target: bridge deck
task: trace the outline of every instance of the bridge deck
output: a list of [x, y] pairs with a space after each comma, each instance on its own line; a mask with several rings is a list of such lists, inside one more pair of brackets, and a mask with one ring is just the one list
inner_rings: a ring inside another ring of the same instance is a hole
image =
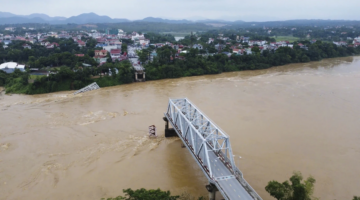
[[209, 152], [211, 167], [213, 170], [214, 174], [214, 178], [219, 185], [223, 190], [226, 195], [232, 200], [233, 199], [244, 199], [253, 200], [253, 199], [236, 178], [224, 164], [213, 152]]
[[261, 200], [261, 198], [242, 177], [242, 173], [240, 171], [235, 165], [233, 158], [230, 142], [228, 136], [204, 115], [187, 99], [170, 99], [168, 110], [165, 116], [187, 148], [208, 179], [210, 183], [214, 184], [222, 194], [224, 198], [230, 200], [230, 199]]

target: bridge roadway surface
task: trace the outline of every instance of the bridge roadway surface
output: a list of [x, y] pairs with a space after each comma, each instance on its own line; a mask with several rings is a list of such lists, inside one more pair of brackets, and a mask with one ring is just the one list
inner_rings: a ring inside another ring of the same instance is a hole
[[[226, 166], [217, 156], [213, 151], [208, 151], [211, 169], [212, 169], [214, 178], [221, 188], [218, 188], [219, 192], [221, 189], [227, 195], [223, 197], [230, 200], [237, 199], [250, 200], [254, 200], [254, 199], [245, 189], [240, 183]], [[197, 161], [194, 154], [189, 148], [188, 145], [184, 142], [182, 137], [181, 134], [179, 134], [177, 129], [175, 128], [176, 133], [180, 137], [187, 148]], [[172, 121], [165, 115], [168, 119], [172, 126], [174, 127], [174, 125]], [[200, 139], [198, 142], [201, 143]]]
[[216, 156], [214, 152], [210, 151], [208, 153], [209, 155], [211, 168], [214, 174], [213, 173], [214, 178], [223, 190], [223, 192], [227, 195], [230, 200], [236, 199], [253, 200], [254, 198], [250, 196], [248, 192], [245, 189], [230, 171], [217, 156]]

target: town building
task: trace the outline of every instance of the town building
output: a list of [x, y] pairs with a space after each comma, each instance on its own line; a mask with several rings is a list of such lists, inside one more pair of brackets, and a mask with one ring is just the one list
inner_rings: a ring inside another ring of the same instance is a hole
[[114, 49], [110, 50], [110, 52], [111, 58], [119, 58], [121, 55], [121, 50], [119, 49]]
[[25, 49], [31, 49], [31, 46], [27, 44], [24, 44], [23, 47]]
[[19, 69], [21, 71], [25, 71], [25, 65], [19, 64], [15, 62], [6, 62], [8, 63], [4, 63], [0, 65], [0, 70], [1, 70], [7, 73], [12, 73], [16, 70], [14, 69]]

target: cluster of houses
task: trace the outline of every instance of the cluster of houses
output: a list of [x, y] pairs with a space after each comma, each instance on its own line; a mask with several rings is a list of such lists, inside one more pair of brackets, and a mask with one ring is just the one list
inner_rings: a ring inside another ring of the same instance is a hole
[[[248, 54], [252, 54], [252, 48], [256, 46], [259, 48], [260, 52], [264, 51], [265, 50], [276, 50], [281, 47], [286, 47], [293, 48], [294, 45], [288, 41], [284, 41], [274, 42], [268, 43], [267, 41], [263, 40], [252, 40], [251, 41], [249, 37], [241, 36], [236, 36], [236, 42], [238, 42], [234, 45], [230, 44], [230, 40], [228, 37], [224, 37], [223, 34], [219, 34], [217, 38], [219, 40], [223, 40], [225, 44], [216, 44], [214, 48], [220, 52], [221, 50], [223, 54], [227, 54], [229, 56], [233, 54], [241, 55]], [[209, 44], [214, 43], [215, 39], [210, 37], [207, 43]], [[228, 45], [232, 52], [224, 52], [224, 50]], [[307, 49], [307, 48], [304, 44], [299, 43], [300, 48]]]
[[[63, 31], [59, 33], [54, 32], [44, 33], [36, 33], [38, 34], [27, 33], [26, 32], [24, 36], [6, 35], [0, 34], [0, 43], [3, 43], [3, 48], [7, 48], [9, 44], [16, 40], [20, 41], [24, 41], [33, 44], [38, 44], [44, 46], [48, 49], [52, 49], [60, 46], [56, 43], [51, 43], [47, 41], [48, 37], [63, 38], [69, 39], [72, 38], [79, 46], [80, 47], [85, 47], [86, 43], [84, 41], [80, 41], [83, 36], [82, 34], [76, 34], [78, 33], [70, 34], [65, 31]], [[23, 46], [24, 48], [31, 49], [31, 46], [27, 44]]]
[[[126, 52], [122, 52], [121, 49], [122, 44], [121, 40], [132, 40], [135, 44], [139, 45], [144, 48], [148, 47], [150, 44], [150, 40], [145, 38], [144, 34], [140, 34], [136, 32], [132, 32], [131, 34], [127, 34], [123, 30], [119, 29], [117, 35], [111, 34], [101, 33], [93, 29], [91, 32], [82, 31], [70, 32], [64, 31], [58, 32], [36, 33], [26, 33], [22, 36], [16, 36], [12, 34], [8, 35], [0, 34], [0, 43], [2, 43], [4, 48], [8, 48], [8, 45], [17, 40], [27, 42], [23, 46], [24, 49], [30, 49], [32, 48], [31, 44], [36, 45], [40, 45], [50, 49], [58, 48], [59, 44], [55, 42], [49, 42], [47, 38], [52, 37], [62, 39], [72, 39], [81, 48], [86, 47], [86, 42], [81, 39], [91, 37], [97, 41], [96, 46], [97, 48], [101, 48], [103, 50], [96, 50], [95, 53], [94, 59], [101, 65], [106, 62], [107, 58], [110, 57], [114, 61], [118, 60], [119, 61], [126, 60], [128, 57]], [[13, 31], [17, 28], [9, 27], [4, 30], [9, 31]], [[81, 57], [85, 55], [80, 54], [75, 55]]]
[[[81, 39], [90, 37], [96, 40], [96, 47], [102, 50], [95, 50], [94, 60], [100, 65], [106, 63], [107, 59], [110, 58], [114, 61], [122, 61], [127, 59], [132, 56], [121, 50], [123, 40], [132, 40], [135, 45], [140, 46], [140, 48], [146, 48], [150, 46], [158, 48], [165, 46], [169, 46], [177, 51], [176, 58], [181, 59], [180, 53], [187, 53], [186, 48], [192, 48], [202, 50], [205, 48], [200, 44], [194, 44], [191, 46], [187, 46], [179, 44], [173, 44], [169, 42], [150, 44], [150, 40], [144, 37], [146, 35], [135, 32], [128, 34], [121, 29], [118, 29], [118, 34], [101, 33], [95, 30], [89, 32], [83, 31], [70, 32], [64, 31], [59, 32], [37, 33], [27, 33], [23, 36], [7, 35], [0, 34], [0, 43], [3, 43], [3, 47], [7, 48], [10, 43], [15, 40], [26, 41], [27, 43], [23, 45], [23, 49], [31, 49], [31, 44], [38, 44], [50, 49], [58, 48], [60, 44], [53, 42], [49, 42], [48, 37], [71, 39], [81, 48], [86, 47], [86, 42]], [[222, 44], [215, 44], [215, 49], [225, 54], [230, 55], [235, 54], [239, 55], [252, 54], [253, 47], [258, 47], [261, 52], [265, 50], [276, 50], [281, 47], [288, 47], [293, 48], [295, 45], [287, 41], [273, 42], [269, 43], [264, 40], [252, 40], [248, 37], [242, 36], [236, 36], [236, 43], [231, 43], [231, 39], [229, 37], [225, 37], [223, 34], [219, 34], [216, 38], [209, 38], [207, 44], [214, 44], [216, 40], [220, 40]], [[353, 39], [353, 43], [349, 45], [349, 42], [342, 41], [338, 42], [333, 42], [335, 45], [356, 47], [360, 46], [360, 37], [358, 37]], [[306, 45], [299, 43], [298, 46], [303, 49], [307, 49]], [[151, 53], [150, 58], [156, 57], [156, 51]], [[12, 26], [5, 29], [11, 31], [16, 30]], [[224, 51], [228, 46], [229, 52]], [[317, 41], [315, 40], [311, 40], [311, 44]], [[85, 56], [81, 54], [77, 54], [77, 56]]]
[[352, 44], [348, 44], [350, 43], [346, 41], [334, 42], [333, 43], [338, 46], [345, 46], [352, 47], [356, 48], [354, 47], [359, 47], [360, 45], [360, 36], [355, 38], [354, 39], [350, 38], [346, 38], [349, 40], [353, 39], [351, 40], [353, 41], [351, 42]]
[[149, 46], [150, 42], [150, 40], [145, 38], [144, 34], [140, 34], [136, 32], [134, 32], [128, 35], [121, 29], [119, 29], [117, 35], [112, 34], [100, 33], [95, 30], [92, 30], [88, 35], [93, 38], [97, 41], [96, 47], [102, 48], [104, 50], [99, 50], [95, 51], [95, 54], [94, 59], [101, 65], [105, 63], [108, 57], [108, 53], [110, 54], [110, 58], [114, 61], [119, 60], [117, 61], [122, 61], [127, 59], [128, 57], [126, 52], [122, 52], [121, 50], [122, 44], [121, 40], [132, 40], [135, 44], [139, 45], [143, 48], [145, 48]]

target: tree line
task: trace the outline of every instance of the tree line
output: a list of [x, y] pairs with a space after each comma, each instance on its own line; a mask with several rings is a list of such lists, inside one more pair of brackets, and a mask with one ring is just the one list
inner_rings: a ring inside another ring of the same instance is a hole
[[124, 62], [107, 63], [99, 67], [76, 67], [72, 69], [69, 67], [63, 66], [58, 69], [53, 69], [48, 76], [39, 76], [30, 84], [28, 80], [30, 75], [29, 71], [21, 72], [20, 70], [16, 69], [14, 73], [8, 74], [0, 70], [0, 86], [5, 86], [7, 93], [39, 94], [61, 91], [74, 90], [80, 89], [95, 81], [101, 87], [114, 86], [133, 82], [133, 78], [134, 72], [131, 63], [128, 61], [122, 61]]
[[[0, 61], [7, 62], [11, 61], [21, 63], [25, 63], [29, 66], [33, 68], [37, 68], [52, 67], [64, 65], [71, 67], [79, 66], [83, 63], [89, 64], [93, 66], [97, 66], [97, 62], [93, 59], [96, 42], [93, 38], [87, 39], [87, 47], [80, 48], [76, 42], [72, 39], [59, 39], [50, 37], [46, 40], [51, 43], [55, 43], [59, 44], [59, 47], [54, 46], [54, 49], [49, 49], [44, 46], [37, 44], [33, 44], [23, 41], [13, 41], [5, 50], [1, 44], [0, 47]], [[23, 48], [23, 44], [27, 44], [31, 46], [31, 49]], [[74, 54], [84, 54], [84, 57], [78, 57]]]
[[314, 61], [318, 61], [324, 58], [329, 58], [349, 56], [360, 53], [360, 48], [347, 47], [343, 46], [337, 46], [331, 43], [319, 41], [312, 44], [308, 41], [299, 41], [303, 44], [307, 46], [308, 50], [301, 48], [295, 43], [293, 48], [287, 47], [281, 47], [276, 50], [265, 50], [261, 53], [259, 47], [252, 47], [252, 54], [246, 55], [240, 55], [232, 54], [230, 57], [221, 53], [210, 56], [199, 54], [199, 50], [190, 48], [188, 54], [182, 54], [183, 59], [175, 59], [177, 52], [169, 46], [165, 46], [157, 49], [157, 55], [152, 62], [148, 62], [145, 66], [147, 78], [149, 80], [155, 80], [167, 78], [174, 78], [210, 74], [216, 74], [224, 72], [250, 70], [266, 69], [274, 66], [278, 66], [287, 64]]
[[[271, 196], [278, 200], [318, 200], [319, 198], [313, 196], [315, 184], [316, 180], [311, 176], [304, 180], [302, 174], [299, 172], [294, 172], [289, 181], [285, 181], [281, 183], [277, 181], [269, 181], [265, 189]], [[143, 188], [137, 190], [127, 189], [123, 190], [124, 196], [120, 196], [113, 198], [102, 198], [102, 200], [194, 200], [196, 199], [201, 200], [205, 200], [205, 197], [201, 197], [195, 198], [188, 194], [176, 195], [171, 195], [170, 191], [163, 191], [159, 189], [153, 190], [154, 189], [147, 190]], [[360, 196], [354, 196], [352, 200], [360, 200]]]

